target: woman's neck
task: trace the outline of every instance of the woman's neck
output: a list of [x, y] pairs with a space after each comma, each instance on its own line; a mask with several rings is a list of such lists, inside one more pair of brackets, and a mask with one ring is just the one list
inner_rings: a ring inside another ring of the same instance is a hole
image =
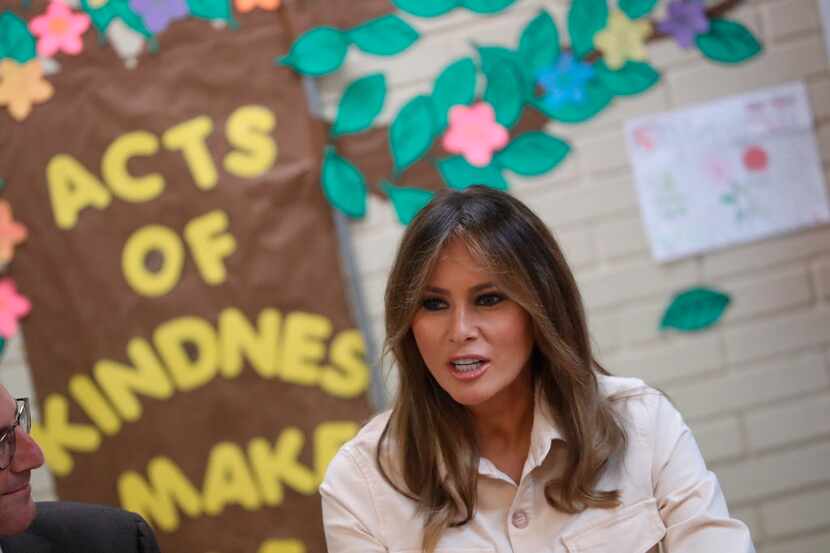
[[521, 470], [527, 457], [530, 444], [530, 437], [533, 423], [534, 403], [533, 384], [528, 370], [507, 388], [486, 402], [470, 408], [473, 418], [474, 427], [477, 435], [481, 456], [488, 459], [517, 482], [521, 476]]

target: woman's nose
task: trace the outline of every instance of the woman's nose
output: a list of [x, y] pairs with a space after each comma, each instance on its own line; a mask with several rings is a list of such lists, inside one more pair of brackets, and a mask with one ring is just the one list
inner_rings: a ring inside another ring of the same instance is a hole
[[449, 334], [451, 343], [462, 343], [473, 339], [477, 336], [478, 332], [477, 322], [474, 314], [468, 309], [464, 307], [454, 308], [451, 319], [451, 326]]

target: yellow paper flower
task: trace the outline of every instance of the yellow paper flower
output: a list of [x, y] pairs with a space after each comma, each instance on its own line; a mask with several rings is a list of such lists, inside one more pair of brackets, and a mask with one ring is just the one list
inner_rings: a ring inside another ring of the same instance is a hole
[[278, 9], [281, 5], [281, 0], [236, 0], [235, 4], [238, 10], [244, 13], [249, 12], [258, 7], [265, 10], [273, 11]]
[[43, 79], [43, 69], [39, 60], [34, 59], [22, 65], [9, 58], [0, 61], [0, 106], [6, 105], [12, 117], [19, 122], [23, 120], [30, 114], [33, 103], [42, 103], [52, 97], [54, 89], [50, 83]]
[[615, 10], [610, 14], [608, 26], [594, 36], [594, 44], [597, 49], [602, 52], [606, 65], [613, 70], [619, 69], [629, 60], [641, 61], [647, 59], [647, 53], [645, 47], [645, 41], [652, 32], [652, 27], [650, 22], [646, 20], [636, 21], [630, 20], [621, 10]]
[[25, 240], [27, 233], [27, 229], [21, 224], [14, 220], [11, 207], [7, 201], [0, 199], [0, 263], [6, 263], [12, 260], [16, 246]]
[[107, 4], [109, 0], [88, 0], [88, 3], [91, 8], [100, 8]]

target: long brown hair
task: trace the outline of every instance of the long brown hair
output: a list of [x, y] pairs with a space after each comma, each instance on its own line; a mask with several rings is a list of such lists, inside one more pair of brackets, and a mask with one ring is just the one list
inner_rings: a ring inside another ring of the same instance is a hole
[[417, 503], [420, 512], [425, 516], [423, 550], [432, 552], [445, 528], [469, 523], [475, 512], [479, 451], [470, 413], [447, 394], [433, 378], [420, 355], [410, 326], [421, 304], [423, 291], [443, 247], [452, 239], [462, 239], [474, 256], [494, 275], [506, 294], [528, 312], [533, 323], [535, 346], [530, 360], [534, 387], [556, 416], [567, 445], [566, 467], [561, 477], [545, 484], [545, 495], [551, 507], [573, 514], [589, 507], [610, 508], [619, 505], [619, 490], [601, 491], [593, 489], [610, 458], [626, 448], [625, 433], [609, 403], [599, 392], [596, 373], [608, 374], [593, 357], [579, 290], [560, 248], [545, 224], [526, 206], [508, 194], [476, 185], [463, 191], [443, 190], [415, 217], [404, 234], [385, 292], [386, 351], [393, 355], [399, 370], [399, 384], [390, 419], [377, 444], [377, 465], [390, 485]]

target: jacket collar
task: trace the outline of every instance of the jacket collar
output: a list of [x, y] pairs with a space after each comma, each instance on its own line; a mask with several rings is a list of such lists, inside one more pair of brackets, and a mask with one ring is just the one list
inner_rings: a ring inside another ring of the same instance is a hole
[[[522, 478], [536, 468], [542, 465], [550, 452], [553, 442], [559, 440], [564, 442], [565, 438], [539, 387], [534, 392], [534, 408], [529, 451], [522, 473]], [[494, 465], [489, 459], [481, 458], [479, 462], [479, 474], [513, 483], [511, 479]]]

